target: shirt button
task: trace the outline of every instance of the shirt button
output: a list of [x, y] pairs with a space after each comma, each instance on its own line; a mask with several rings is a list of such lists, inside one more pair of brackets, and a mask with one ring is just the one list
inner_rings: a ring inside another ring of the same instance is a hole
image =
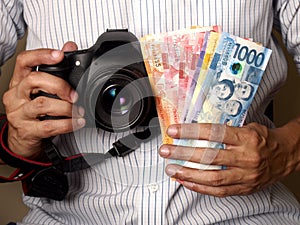
[[154, 193], [158, 190], [159, 186], [159, 185], [155, 183], [153, 183], [149, 185], [148, 188], [151, 193]]

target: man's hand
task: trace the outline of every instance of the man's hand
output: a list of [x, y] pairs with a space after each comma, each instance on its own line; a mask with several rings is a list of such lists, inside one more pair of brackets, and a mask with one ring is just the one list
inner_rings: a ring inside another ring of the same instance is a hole
[[172, 125], [167, 129], [167, 134], [173, 138], [178, 139], [184, 139], [207, 140], [226, 144], [226, 149], [201, 148], [180, 146], [176, 145], [162, 145], [160, 149], [160, 154], [163, 158], [182, 160], [198, 163], [226, 166], [224, 170], [204, 170], [194, 169], [173, 164], [168, 164], [165, 170], [167, 174], [175, 179], [188, 189], [204, 194], [212, 195], [220, 197], [224, 197], [234, 195], [246, 195], [258, 191], [267, 186], [281, 179], [294, 171], [300, 170], [300, 126], [299, 119], [291, 122], [282, 128], [272, 129], [268, 129], [264, 126], [254, 123], [252, 123], [240, 128], [227, 126], [218, 124], [184, 124]]
[[[8, 144], [10, 149], [16, 153], [24, 157], [33, 158], [40, 154], [41, 146], [41, 140], [45, 138], [71, 132], [81, 128], [86, 124], [83, 118], [84, 110], [74, 105], [78, 97], [78, 95], [65, 80], [49, 74], [32, 70], [33, 67], [43, 64], [58, 64], [64, 57], [63, 51], [70, 51], [78, 49], [74, 42], [69, 42], [64, 45], [63, 50], [41, 49], [26, 51], [22, 52], [17, 58], [13, 76], [10, 83], [8, 91], [4, 94], [3, 99], [7, 117], [9, 123], [8, 128]], [[56, 95], [61, 99], [57, 99], [40, 96], [34, 99], [30, 98], [31, 94], [35, 94], [42, 90], [47, 93]], [[68, 119], [50, 120], [44, 120], [42, 121], [38, 118], [45, 115], [54, 116], [64, 116]]]

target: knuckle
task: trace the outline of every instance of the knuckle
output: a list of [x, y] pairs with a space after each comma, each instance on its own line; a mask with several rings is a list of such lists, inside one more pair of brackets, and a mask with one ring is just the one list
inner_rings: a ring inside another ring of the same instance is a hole
[[35, 86], [37, 81], [38, 76], [37, 78], [36, 73], [37, 72], [32, 72], [25, 76], [24, 78], [20, 83], [20, 85], [18, 85], [17, 89], [19, 92], [24, 91], [24, 84], [26, 88], [28, 85], [29, 87], [31, 86]]
[[15, 119], [17, 119], [15, 115], [13, 114], [15, 113], [7, 113], [6, 116], [7, 119], [10, 124], [12, 124], [16, 122], [17, 120]]
[[211, 185], [214, 186], [220, 186], [224, 183], [224, 179], [219, 173], [215, 173], [215, 174], [211, 176], [210, 181]]
[[5, 107], [9, 105], [11, 97], [10, 99], [10, 91], [9, 93], [8, 91], [4, 93], [2, 97], [2, 100], [3, 104]]
[[261, 136], [258, 133], [258, 132], [253, 129], [249, 129], [248, 131], [248, 135], [246, 136], [248, 136], [247, 140], [248, 138], [248, 143], [250, 143], [252, 145], [257, 146], [261, 144], [263, 140]]
[[171, 154], [171, 156], [177, 158], [179, 158], [181, 156], [187, 156], [182, 154], [184, 154], [183, 150], [182, 152], [183, 147], [179, 146], [171, 146], [169, 147]]
[[187, 168], [180, 166], [178, 166], [174, 172], [176, 173], [173, 175], [177, 176], [175, 177], [181, 180], [193, 181], [195, 178], [195, 173], [192, 172]]
[[16, 64], [18, 64], [23, 65], [25, 60], [24, 60], [26, 56], [27, 52], [26, 54], [26, 51], [23, 51], [19, 53], [16, 58]]
[[191, 173], [185, 173], [185, 175], [182, 174], [181, 176], [181, 173], [177, 174], [179, 175], [180, 179], [183, 179], [191, 181], [196, 177]]
[[50, 120], [44, 120], [41, 124], [41, 129], [44, 133], [51, 134], [52, 134], [55, 129], [55, 128], [52, 121]]
[[44, 120], [40, 128], [46, 137], [47, 136], [56, 135], [61, 134], [68, 133], [72, 131], [72, 124], [71, 126], [69, 121], [64, 120], [57, 122], [59, 121], [48, 120]]
[[26, 82], [30, 84], [34, 84], [36, 81], [37, 77], [36, 74], [38, 73], [34, 71], [32, 72], [25, 77], [27, 78], [24, 79]]
[[40, 110], [45, 108], [48, 104], [47, 103], [48, 101], [46, 97], [41, 96], [39, 97], [38, 97], [33, 100], [34, 102], [34, 106], [36, 110]]
[[256, 134], [252, 134], [249, 139], [249, 143], [254, 146], [256, 146], [260, 145], [261, 141], [262, 141], [260, 137], [255, 133]]

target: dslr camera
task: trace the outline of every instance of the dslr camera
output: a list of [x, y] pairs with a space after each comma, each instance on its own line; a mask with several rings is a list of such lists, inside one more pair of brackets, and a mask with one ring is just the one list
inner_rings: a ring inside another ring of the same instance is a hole
[[[82, 106], [85, 110], [85, 117], [87, 122], [87, 126], [100, 128], [110, 132], [120, 132], [131, 129], [137, 126], [147, 126], [153, 117], [157, 117], [154, 99], [144, 63], [139, 41], [135, 36], [126, 29], [122, 30], [108, 30], [101, 35], [93, 46], [88, 49], [69, 52], [65, 52], [63, 61], [55, 65], [40, 65], [37, 70], [49, 73], [65, 80], [78, 92], [79, 96], [77, 104]], [[49, 96], [49, 94], [43, 93], [49, 97], [58, 97], [56, 96]]]

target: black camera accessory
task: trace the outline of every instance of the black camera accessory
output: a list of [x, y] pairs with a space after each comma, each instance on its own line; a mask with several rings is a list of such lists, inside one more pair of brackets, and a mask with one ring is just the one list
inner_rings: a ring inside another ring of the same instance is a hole
[[[42, 65], [37, 67], [37, 71], [43, 71], [59, 77], [65, 80], [78, 92], [79, 96], [77, 104], [82, 106], [85, 110], [86, 126], [98, 127], [107, 131], [114, 132], [120, 132], [131, 129], [140, 125], [147, 126], [149, 122], [153, 117], [157, 117], [153, 95], [147, 74], [139, 42], [135, 35], [131, 33], [126, 29], [120, 30], [108, 30], [101, 35], [93, 46], [88, 49], [70, 52], [66, 52], [63, 61], [55, 65]], [[36, 95], [31, 97], [37, 97], [43, 95], [49, 97], [58, 97], [41, 92]], [[54, 119], [54, 117], [47, 116], [42, 119]]]
[[43, 197], [59, 201], [64, 199], [69, 189], [66, 173], [73, 172], [89, 168], [94, 165], [104, 162], [106, 159], [118, 156], [118, 157], [122, 157], [137, 149], [141, 143], [148, 141], [152, 138], [160, 133], [159, 126], [156, 119], [146, 130], [140, 132], [132, 133], [120, 139], [114, 143], [112, 148], [104, 154], [102, 153], [84, 153], [66, 157], [61, 155], [53, 142], [49, 139], [44, 139], [42, 148], [43, 148], [45, 155], [44, 160], [40, 161], [36, 161], [21, 157], [10, 151], [6, 142], [7, 138], [7, 123], [4, 119], [0, 120], [2, 129], [0, 131], [0, 158], [8, 165], [17, 168], [13, 174], [9, 177], [0, 177], [0, 182], [5, 182], [22, 181], [23, 193], [28, 196], [39, 197]]

